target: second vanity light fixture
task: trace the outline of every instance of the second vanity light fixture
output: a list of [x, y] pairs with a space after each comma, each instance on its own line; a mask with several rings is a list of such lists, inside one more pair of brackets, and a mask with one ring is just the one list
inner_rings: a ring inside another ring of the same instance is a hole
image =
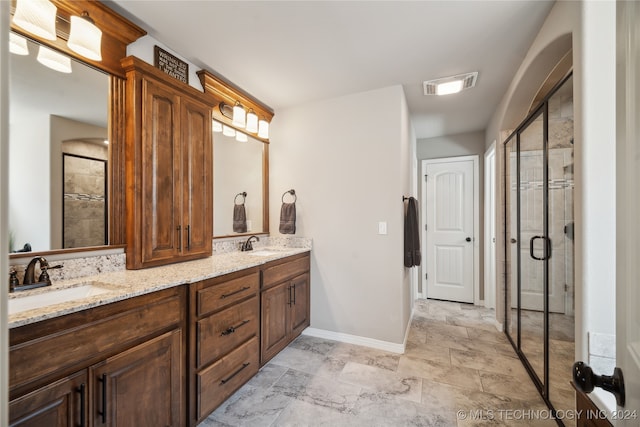
[[[258, 137], [268, 139], [269, 137], [269, 122], [258, 117], [256, 113], [251, 109], [247, 112], [245, 108], [237, 100], [233, 108], [232, 120], [232, 124], [237, 127], [246, 129], [247, 132], [253, 133], [257, 133]], [[228, 107], [224, 102], [220, 104], [220, 109], [223, 114]]]
[[[57, 8], [50, 0], [17, 0], [15, 12], [13, 18], [13, 23], [24, 30], [46, 40], [57, 40], [56, 28]], [[102, 33], [86, 11], [80, 16], [70, 16], [70, 32], [67, 44], [69, 49], [90, 60], [101, 61], [101, 45]], [[39, 56], [51, 55], [41, 47]]]

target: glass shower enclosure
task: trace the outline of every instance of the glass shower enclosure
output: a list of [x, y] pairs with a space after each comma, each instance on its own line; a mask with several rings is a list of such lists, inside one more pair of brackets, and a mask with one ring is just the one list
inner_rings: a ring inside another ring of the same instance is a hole
[[[575, 399], [570, 382], [575, 350], [574, 335], [574, 242], [573, 193], [574, 189], [573, 170], [573, 78], [569, 73], [530, 114], [505, 142], [505, 222], [506, 274], [505, 322], [507, 334], [545, 401], [557, 412], [575, 409]], [[572, 421], [565, 418], [564, 425], [571, 425]]]

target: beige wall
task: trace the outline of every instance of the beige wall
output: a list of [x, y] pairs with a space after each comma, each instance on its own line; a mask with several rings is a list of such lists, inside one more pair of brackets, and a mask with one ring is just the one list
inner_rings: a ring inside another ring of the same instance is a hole
[[[272, 235], [277, 235], [282, 193], [292, 187], [297, 192], [297, 235], [313, 238], [311, 269], [311, 326], [318, 329], [399, 344], [403, 342], [410, 314], [410, 274], [403, 265], [403, 195], [408, 195], [411, 188], [411, 148], [413, 144], [404, 94], [400, 85], [277, 111], [271, 126], [270, 167], [270, 216]], [[378, 221], [387, 221], [388, 235], [378, 235]]]

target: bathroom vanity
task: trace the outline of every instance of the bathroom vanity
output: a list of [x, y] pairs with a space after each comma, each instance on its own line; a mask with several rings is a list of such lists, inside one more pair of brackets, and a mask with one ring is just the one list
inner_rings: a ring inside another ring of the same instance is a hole
[[[10, 314], [10, 424], [23, 426], [102, 425], [197, 425], [236, 390], [257, 373], [259, 368], [296, 337], [309, 325], [309, 248], [279, 248], [275, 250], [214, 255], [210, 258], [151, 269], [102, 274], [74, 282], [110, 284], [114, 291], [95, 296]], [[72, 286], [78, 283], [61, 283], [53, 288]], [[50, 291], [40, 289], [24, 293], [41, 293]]]

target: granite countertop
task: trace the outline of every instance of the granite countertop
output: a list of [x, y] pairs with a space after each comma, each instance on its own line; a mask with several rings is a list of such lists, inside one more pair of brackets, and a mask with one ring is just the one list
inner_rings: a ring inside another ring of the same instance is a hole
[[[9, 329], [13, 328], [133, 297], [172, 287], [199, 281], [264, 264], [271, 261], [302, 253], [309, 252], [310, 248], [276, 247], [258, 248], [252, 252], [235, 252], [216, 254], [204, 259], [139, 270], [126, 270], [55, 282], [49, 287], [13, 293], [9, 294], [9, 314], [8, 319]], [[49, 292], [81, 286], [87, 284], [92, 284], [103, 289], [103, 293], [66, 302], [56, 303], [37, 308], [12, 313], [11, 300], [40, 294], [45, 295]]]

